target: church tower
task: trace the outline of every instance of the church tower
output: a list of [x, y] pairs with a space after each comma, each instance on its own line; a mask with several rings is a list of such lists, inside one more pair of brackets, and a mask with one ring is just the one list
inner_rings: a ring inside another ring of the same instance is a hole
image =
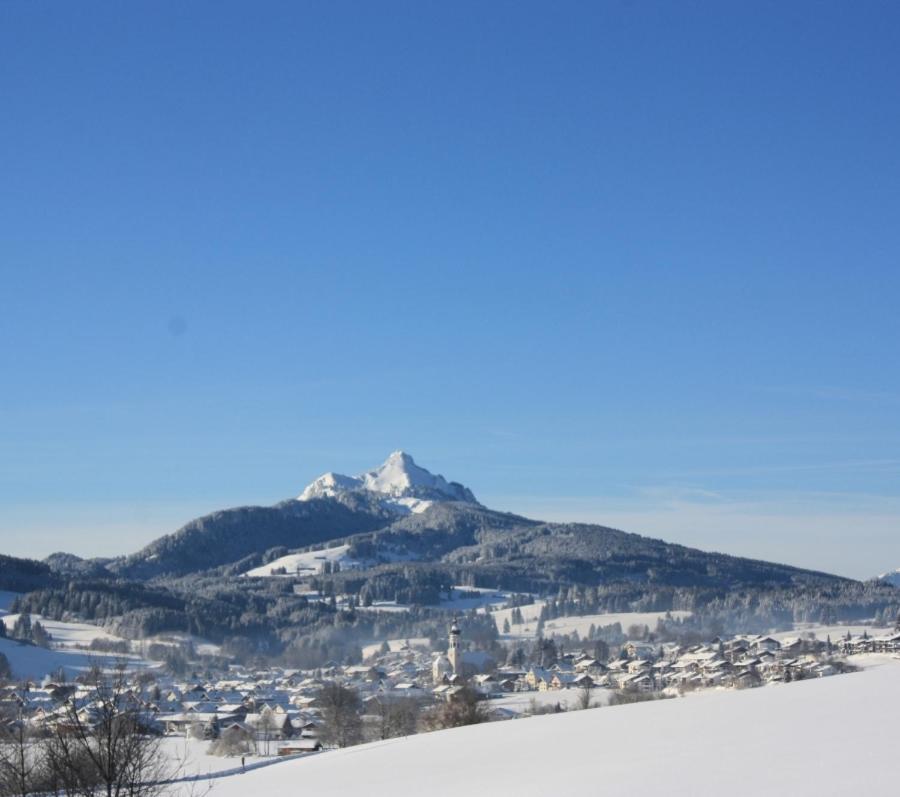
[[454, 620], [450, 628], [448, 649], [447, 656], [451, 666], [453, 674], [463, 676], [463, 671], [462, 653], [460, 646], [460, 630], [457, 622]]

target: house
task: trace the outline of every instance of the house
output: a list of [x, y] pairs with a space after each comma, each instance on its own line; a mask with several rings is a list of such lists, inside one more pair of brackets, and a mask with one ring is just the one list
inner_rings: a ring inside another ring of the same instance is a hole
[[652, 678], [645, 672], [640, 672], [636, 673], [617, 676], [617, 684], [618, 688], [629, 691], [635, 691], [643, 693], [647, 693], [654, 690], [654, 683]]
[[632, 641], [627, 643], [624, 647], [623, 651], [628, 659], [655, 659], [655, 648], [650, 644]]
[[304, 739], [295, 739], [282, 743], [277, 746], [277, 756], [288, 756], [306, 753], [318, 752], [322, 749], [322, 745], [317, 739]]
[[[572, 688], [574, 686], [577, 677], [574, 673], [562, 672], [555, 672], [551, 678], [549, 686], [555, 690]], [[593, 683], [589, 676], [584, 676], [587, 677]]]
[[259, 740], [276, 740], [292, 738], [294, 729], [289, 717], [285, 712], [279, 713], [272, 711], [265, 711], [261, 713], [247, 714], [244, 720], [244, 724], [253, 731]]
[[525, 676], [525, 681], [530, 689], [540, 689], [540, 684], [544, 682], [548, 683], [552, 677], [552, 673], [544, 668], [538, 667], [534, 667], [529, 670]]
[[732, 679], [733, 684], [740, 688], [746, 688], [758, 686], [761, 684], [761, 678], [757, 673], [750, 669], [746, 669], [734, 675]]
[[593, 675], [600, 675], [606, 673], [609, 668], [602, 662], [589, 656], [576, 662], [575, 669], [578, 672], [586, 672]]
[[[783, 648], [781, 643], [771, 637], [765, 636], [767, 637], [760, 637], [753, 641], [753, 649], [758, 652], [763, 651], [777, 651]], [[798, 644], [801, 640], [794, 640]], [[788, 643], [787, 639], [785, 644]]]

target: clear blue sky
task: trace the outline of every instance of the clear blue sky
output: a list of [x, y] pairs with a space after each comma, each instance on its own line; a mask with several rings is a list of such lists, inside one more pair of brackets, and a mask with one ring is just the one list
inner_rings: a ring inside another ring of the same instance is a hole
[[543, 3], [48, 2], [4, 0], [0, 8], [0, 550], [39, 557], [59, 548], [90, 555], [123, 553], [207, 510], [292, 496], [325, 469], [355, 473], [404, 447], [423, 465], [469, 485], [486, 504], [543, 517], [594, 520], [690, 544], [865, 576], [900, 565], [900, 13], [896, 3]]

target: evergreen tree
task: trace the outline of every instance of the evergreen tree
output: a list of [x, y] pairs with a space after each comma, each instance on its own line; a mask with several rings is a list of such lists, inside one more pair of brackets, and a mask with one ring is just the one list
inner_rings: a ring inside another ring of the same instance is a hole
[[14, 624], [12, 634], [13, 638], [27, 641], [31, 641], [32, 625], [30, 614], [26, 613], [21, 613]]
[[31, 631], [31, 640], [35, 645], [46, 648], [49, 647], [51, 636], [44, 628], [40, 622], [34, 622]]

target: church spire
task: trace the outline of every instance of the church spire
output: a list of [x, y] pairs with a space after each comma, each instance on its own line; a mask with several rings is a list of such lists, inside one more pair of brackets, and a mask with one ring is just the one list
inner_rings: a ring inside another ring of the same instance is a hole
[[447, 657], [451, 665], [453, 674], [461, 675], [463, 674], [461, 649], [460, 644], [461, 632], [457, 620], [454, 619], [450, 627], [448, 642], [448, 652]]

